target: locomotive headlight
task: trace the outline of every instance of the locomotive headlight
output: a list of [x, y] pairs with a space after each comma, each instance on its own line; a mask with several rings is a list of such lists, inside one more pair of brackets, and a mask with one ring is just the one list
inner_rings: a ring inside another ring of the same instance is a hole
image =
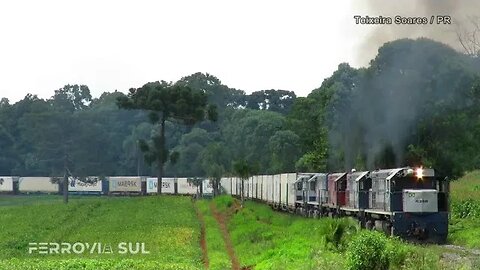
[[417, 178], [421, 179], [422, 177], [423, 179], [423, 168], [421, 167], [416, 169], [416, 174]]

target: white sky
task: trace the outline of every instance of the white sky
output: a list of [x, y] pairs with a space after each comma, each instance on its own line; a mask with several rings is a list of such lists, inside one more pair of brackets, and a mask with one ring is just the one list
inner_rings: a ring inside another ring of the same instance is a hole
[[230, 87], [250, 92], [267, 89], [293, 90], [300, 96], [305, 96], [334, 71], [340, 62], [349, 62], [356, 67], [354, 50], [363, 40], [371, 27], [354, 25], [353, 15], [357, 14], [347, 1], [228, 1], [224, 0], [216, 1], [99, 1], [59, 1], [43, 0], [23, 1], [0, 1], [0, 97], [7, 97], [14, 103], [30, 92], [44, 98], [52, 96], [54, 90], [66, 84], [87, 84], [95, 98], [103, 92], [118, 90], [125, 92], [132, 87], [139, 87], [150, 81], [163, 80], [174, 81], [198, 71], [213, 74]]

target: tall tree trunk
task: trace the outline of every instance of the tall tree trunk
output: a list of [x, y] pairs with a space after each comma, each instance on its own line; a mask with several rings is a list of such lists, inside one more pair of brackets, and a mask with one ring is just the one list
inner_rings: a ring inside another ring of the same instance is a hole
[[63, 193], [63, 200], [65, 204], [68, 204], [68, 187], [69, 183], [68, 182], [68, 176], [67, 161], [67, 157], [65, 154], [64, 163], [64, 173], [62, 189]]
[[63, 179], [63, 183], [62, 187], [63, 193], [63, 200], [65, 204], [68, 204], [68, 176], [66, 172], [65, 173]]
[[160, 136], [161, 144], [161, 148], [160, 150], [161, 152], [159, 156], [158, 165], [158, 172], [157, 183], [158, 181], [157, 188], [157, 195], [161, 195], [162, 193], [162, 187], [163, 167], [164, 163], [166, 159], [166, 157], [164, 157], [166, 144], [165, 146], [165, 122], [166, 120], [164, 115], [162, 115], [161, 124]]

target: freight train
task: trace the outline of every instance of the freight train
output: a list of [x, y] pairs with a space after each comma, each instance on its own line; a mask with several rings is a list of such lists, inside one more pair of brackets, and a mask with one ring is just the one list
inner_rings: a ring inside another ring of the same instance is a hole
[[[236, 177], [225, 177], [221, 179], [220, 184], [223, 193], [244, 198], [263, 202], [275, 209], [314, 218], [348, 216], [356, 219], [363, 228], [380, 230], [390, 235], [417, 241], [439, 243], [445, 242], [448, 234], [449, 184], [447, 180], [438, 176], [433, 169], [403, 167], [399, 168], [370, 171], [357, 171], [329, 173], [288, 173], [272, 175], [257, 175], [243, 181]], [[89, 177], [86, 181], [70, 178], [68, 191], [73, 194], [136, 195], [149, 195], [157, 192], [157, 179], [152, 177], [105, 177], [103, 181], [96, 177]], [[0, 192], [17, 194], [28, 193], [61, 193], [59, 184], [52, 183], [49, 177], [0, 177]], [[211, 182], [205, 179], [197, 188], [186, 178], [162, 178], [162, 193], [170, 194], [189, 195], [200, 193], [213, 194]]]
[[[84, 179], [69, 177], [68, 186], [68, 192], [73, 195], [145, 195], [157, 193], [157, 178], [142, 176], [114, 176], [112, 177], [87, 177]], [[57, 194], [62, 193], [62, 186], [53, 177], [22, 177], [0, 176], [0, 194]], [[169, 194], [176, 194], [191, 195], [199, 193], [208, 194], [213, 194], [213, 189], [209, 180], [203, 180], [201, 185], [197, 187], [185, 178], [162, 178], [162, 193]]]

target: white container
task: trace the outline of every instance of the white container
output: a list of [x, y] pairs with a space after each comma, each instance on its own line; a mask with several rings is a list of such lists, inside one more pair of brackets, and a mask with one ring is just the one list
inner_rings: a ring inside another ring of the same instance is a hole
[[409, 190], [405, 189], [403, 192], [403, 211], [406, 212], [415, 213], [434, 212], [438, 212], [438, 194], [437, 190], [432, 189], [418, 190]]
[[[175, 192], [175, 178], [162, 178], [162, 194], [174, 194]], [[157, 188], [158, 178], [154, 177], [150, 177], [152, 178], [147, 178], [146, 189], [147, 194], [153, 193], [157, 193]]]
[[0, 176], [0, 192], [13, 192], [13, 181], [14, 177], [8, 176]]
[[286, 176], [288, 187], [287, 191], [288, 197], [287, 203], [289, 206], [294, 207], [295, 205], [296, 196], [295, 183], [297, 178], [297, 174], [295, 173], [288, 173]]
[[120, 176], [116, 177], [108, 177], [109, 183], [109, 192], [141, 192], [141, 185], [142, 177], [134, 176]]
[[224, 190], [225, 193], [231, 195], [232, 193], [232, 182], [230, 177], [223, 177], [221, 180], [221, 186]]
[[270, 203], [273, 203], [274, 193], [274, 179], [273, 175], [266, 175], [264, 176], [264, 180], [266, 183], [266, 201]]
[[273, 202], [278, 204], [279, 202], [280, 204], [280, 176], [278, 173], [277, 175], [273, 175]]
[[202, 186], [202, 193], [205, 194], [213, 194], [213, 187], [212, 183], [210, 179], [207, 179], [203, 181]]
[[260, 195], [259, 178], [259, 176], [253, 176], [252, 179], [252, 198], [255, 199], [259, 199]]
[[81, 181], [80, 179], [72, 177], [69, 177], [69, 182], [68, 191], [71, 192], [102, 192], [102, 180], [101, 180], [97, 177], [87, 177], [86, 181]]
[[19, 191], [22, 192], [33, 192], [54, 193], [59, 192], [59, 187], [58, 183], [52, 183], [51, 181], [51, 177], [20, 177], [19, 180]]
[[[187, 178], [178, 178], [177, 181], [178, 193], [181, 194], [196, 194], [197, 192], [197, 187], [191, 183], [188, 182]], [[198, 189], [199, 191], [199, 186]]]

